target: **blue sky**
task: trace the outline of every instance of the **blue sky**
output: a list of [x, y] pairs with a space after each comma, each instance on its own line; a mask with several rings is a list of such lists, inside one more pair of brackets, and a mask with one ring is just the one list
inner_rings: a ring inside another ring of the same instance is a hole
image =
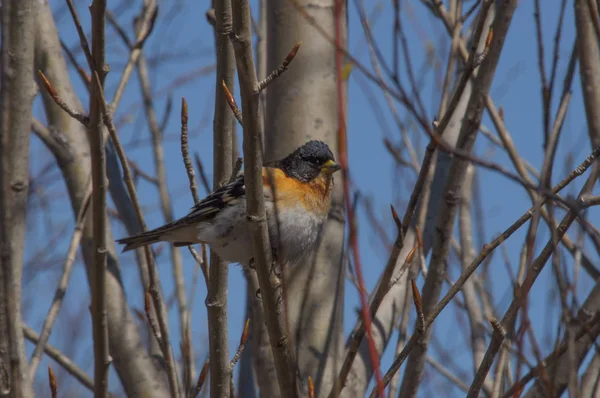
[[[176, 216], [184, 216], [193, 204], [180, 154], [179, 142], [181, 97], [185, 96], [189, 105], [190, 149], [198, 152], [212, 182], [212, 113], [215, 79], [212, 73], [166, 91], [177, 78], [213, 63], [213, 32], [203, 16], [210, 2], [162, 2], [156, 29], [145, 46], [150, 56], [160, 55], [161, 61], [151, 72], [157, 115], [162, 119], [168, 98], [172, 100], [173, 108], [166, 125], [164, 144], [168, 184]], [[378, 217], [392, 240], [394, 229], [388, 209], [391, 201], [402, 214], [416, 176], [411, 172], [398, 172], [383, 143], [385, 133], [380, 126], [387, 125], [395, 143], [401, 137], [380, 91], [369, 84], [377, 105], [364, 94], [365, 79], [355, 69], [350, 76], [347, 122], [351, 173], [356, 186], [371, 199]], [[542, 112], [532, 0], [522, 0], [515, 13], [491, 90], [493, 100], [503, 107], [505, 121], [519, 153], [538, 169], [541, 165], [543, 154]], [[510, 225], [529, 208], [530, 202], [524, 188], [496, 173], [478, 169], [478, 180], [484, 205], [485, 234], [474, 239], [476, 244], [486, 243]], [[436, 54], [441, 54], [440, 67], [445, 67], [449, 39], [440, 22], [419, 2], [405, 0], [403, 8], [414, 13], [403, 17], [413, 64], [418, 75], [426, 57], [425, 46], [433, 46]], [[578, 71], [573, 86], [573, 96], [560, 141], [553, 179], [556, 183], [590, 153]], [[82, 303], [90, 300], [83, 265], [78, 260], [63, 308], [49, 341], [65, 350], [68, 345], [59, 335], [75, 326], [91, 334], [87, 310], [81, 312]], [[55, 245], [55, 261], [47, 270], [41, 269], [25, 287], [25, 302], [36, 303], [25, 315], [26, 323], [39, 330], [51, 299], [68, 242], [67, 237]], [[135, 72], [115, 118], [124, 121], [118, 131], [125, 145], [140, 139], [149, 142], [149, 132], [140, 100], [140, 93]], [[388, 256], [369, 225], [365, 212], [361, 211], [358, 219], [363, 270], [369, 291], [373, 288]], [[546, 335], [555, 336], [557, 311], [551, 323], [546, 319], [548, 294], [554, 279], [549, 266], [541, 275], [530, 296], [530, 317], [544, 345]], [[230, 342], [232, 351], [237, 345], [242, 328], [245, 303], [245, 284], [239, 266], [231, 266], [229, 286]], [[494, 303], [501, 317], [512, 297], [512, 289], [499, 249], [492, 258], [490, 272]], [[207, 338], [204, 283], [200, 275], [193, 305], [192, 331], [199, 360], [205, 357]], [[383, 7], [373, 27], [374, 35], [385, 57], [390, 61], [392, 52], [393, 7], [391, 1], [369, 3], [366, 8]], [[558, 77], [553, 105], [555, 112], [575, 33], [572, 5], [568, 3], [559, 56]], [[451, 304], [436, 322], [435, 327], [440, 343], [452, 352], [466, 343], [454, 332], [461, 319]], [[56, 183], [44, 188], [55, 200], [49, 205], [57, 226], [64, 225], [64, 236], [70, 236], [73, 220], [63, 183]], [[111, 28], [107, 26], [110, 73], [106, 84], [111, 98], [128, 53]], [[144, 307], [133, 255], [121, 255], [123, 278], [129, 301], [136, 308]], [[549, 70], [560, 2], [543, 2], [545, 61]], [[353, 1], [350, 7], [350, 49], [362, 63], [371, 69], [363, 33]], [[148, 227], [156, 227], [163, 223], [159, 210], [157, 189], [142, 180], [137, 189], [143, 201]], [[73, 49], [78, 42], [72, 23], [62, 1], [50, 1], [59, 18], [57, 22], [62, 39]], [[440, 98], [438, 88], [429, 72], [426, 77], [421, 95], [429, 117], [433, 120]], [[501, 164], [513, 171], [508, 157], [479, 135], [475, 151], [477, 155]], [[504, 244], [515, 274], [526, 229], [522, 228]], [[35, 176], [52, 159], [39, 141], [33, 138], [31, 170]], [[354, 309], [359, 303], [356, 290], [349, 284], [346, 291], [345, 330], [349, 330], [357, 320]], [[173, 279], [167, 251], [157, 260], [165, 295], [169, 297], [173, 289]], [[143, 145], [127, 152], [146, 172], [153, 173], [150, 145]], [[30, 227], [27, 251], [35, 252], [49, 232], [45, 228]], [[196, 265], [186, 250], [182, 250], [188, 294]], [[410, 133], [421, 161], [426, 138], [422, 131], [413, 128]], [[128, 7], [117, 17], [131, 34], [131, 19], [138, 7]], [[172, 345], [179, 348], [177, 312], [170, 312]], [[577, 297], [584, 298], [593, 285], [582, 270]], [[472, 368], [470, 355], [456, 353], [457, 368], [470, 372]], [[91, 371], [92, 357], [79, 354], [74, 357], [84, 369]], [[87, 3], [78, 1], [78, 11], [85, 24], [89, 26]], [[71, 68], [73, 81], [85, 104], [88, 96]], [[539, 252], [548, 237], [547, 229], [542, 227], [536, 243]], [[449, 274], [453, 280], [458, 276], [458, 263], [452, 261]], [[115, 238], [127, 234], [118, 223], [113, 223]], [[382, 361], [382, 369], [387, 369], [392, 359], [389, 349]], [[565, 191], [574, 195], [581, 186], [581, 180]], [[42, 119], [41, 103], [36, 101], [34, 112]], [[592, 210], [590, 214], [592, 225], [598, 221], [598, 211]], [[595, 262], [599, 259], [590, 246], [587, 252]], [[485, 115], [483, 123], [493, 131], [489, 118]], [[572, 265], [572, 258], [563, 252], [565, 263]], [[117, 3], [111, 0], [108, 7], [115, 9]], [[381, 117], [373, 111], [373, 107], [380, 109]], [[399, 106], [401, 117], [407, 113]], [[564, 166], [572, 155], [570, 166]], [[38, 379], [46, 373], [39, 371]], [[396, 335], [390, 345], [395, 346]], [[456, 390], [449, 395], [461, 394]]]

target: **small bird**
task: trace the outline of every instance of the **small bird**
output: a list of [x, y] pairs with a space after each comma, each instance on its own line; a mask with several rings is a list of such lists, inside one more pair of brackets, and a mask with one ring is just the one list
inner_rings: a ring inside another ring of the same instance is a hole
[[[329, 212], [333, 182], [333, 174], [340, 169], [329, 147], [324, 142], [312, 140], [306, 143], [282, 160], [266, 163], [262, 171], [263, 191], [271, 245], [279, 260], [292, 266], [302, 261], [316, 247], [320, 230]], [[116, 241], [125, 245], [123, 252], [162, 241], [171, 242], [176, 246], [185, 246], [197, 243], [205, 243], [225, 261], [249, 266], [253, 255], [252, 243], [246, 213], [246, 202], [244, 176], [240, 174], [234, 181], [220, 188], [195, 205], [186, 216], [153, 230]]]

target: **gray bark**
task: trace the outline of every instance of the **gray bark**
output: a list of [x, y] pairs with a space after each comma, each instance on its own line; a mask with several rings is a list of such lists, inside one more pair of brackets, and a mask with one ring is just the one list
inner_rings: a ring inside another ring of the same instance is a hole
[[[267, 73], [278, 67], [295, 44], [301, 40], [303, 44], [289, 70], [269, 85], [267, 93], [265, 137], [265, 161], [282, 158], [310, 139], [318, 139], [327, 143], [337, 154], [338, 110], [338, 100], [336, 92], [335, 55], [334, 47], [287, 1], [269, 0], [267, 4]], [[344, 229], [344, 218], [341, 177], [339, 173], [335, 177], [335, 184], [330, 215], [323, 231], [321, 245], [314, 261], [296, 267], [285, 274], [288, 318], [300, 379], [305, 382], [310, 375], [315, 384], [315, 397], [328, 393], [340, 367], [343, 350], [343, 317], [344, 268], [342, 260]], [[315, 21], [317, 25], [334, 37], [334, 0], [306, 1], [302, 0], [297, 2]], [[346, 20], [343, 16], [343, 46], [346, 42]]]
[[33, 389], [28, 375], [21, 316], [22, 272], [25, 243], [26, 217], [29, 174], [29, 149], [32, 102], [35, 95], [35, 87], [33, 79], [34, 39], [35, 31], [35, 5], [33, 0], [20, 0], [16, 1], [4, 1], [2, 5], [2, 40], [0, 118], [0, 268], [0, 358], [0, 372], [8, 372], [8, 386], [4, 385], [5, 381], [0, 381], [0, 395], [6, 393], [12, 396], [23, 397], [33, 397]]

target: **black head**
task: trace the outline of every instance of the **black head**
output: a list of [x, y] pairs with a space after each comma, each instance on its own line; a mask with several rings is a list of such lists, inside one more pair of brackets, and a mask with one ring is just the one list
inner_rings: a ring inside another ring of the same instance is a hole
[[278, 162], [278, 166], [289, 176], [296, 178], [304, 182], [308, 182], [321, 175], [330, 175], [339, 170], [340, 166], [335, 162], [333, 154], [328, 145], [320, 141], [313, 140], [308, 142], [280, 161]]

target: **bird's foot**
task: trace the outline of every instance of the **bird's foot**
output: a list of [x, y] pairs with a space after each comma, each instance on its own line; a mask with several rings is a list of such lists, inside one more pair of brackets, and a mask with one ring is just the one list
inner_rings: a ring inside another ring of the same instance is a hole
[[270, 272], [271, 272], [279, 279], [281, 279], [283, 275], [282, 274], [282, 269], [281, 265], [276, 248], [272, 248], [272, 262]]

